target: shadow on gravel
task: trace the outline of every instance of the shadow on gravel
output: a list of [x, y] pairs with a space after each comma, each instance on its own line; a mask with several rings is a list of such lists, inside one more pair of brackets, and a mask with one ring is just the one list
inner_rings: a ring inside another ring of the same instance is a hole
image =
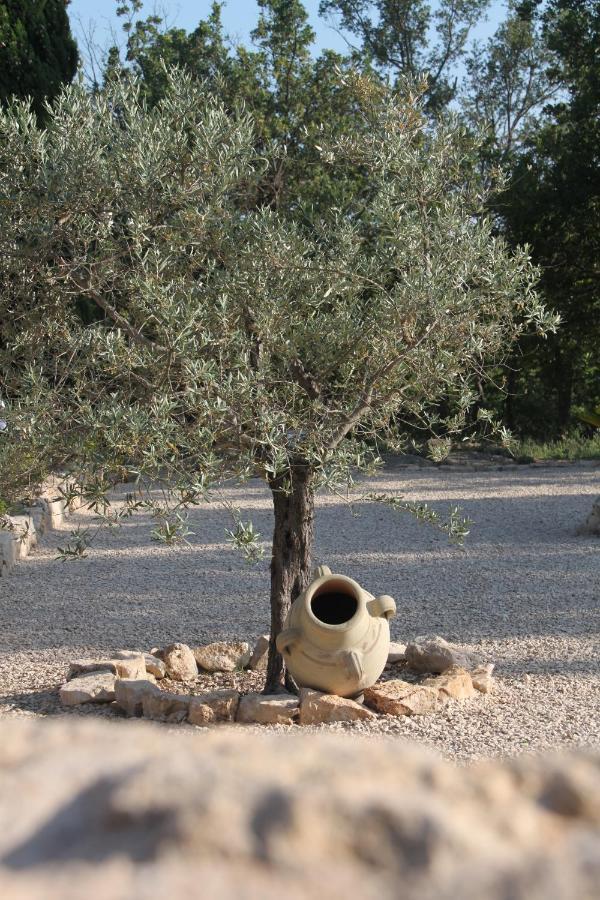
[[33, 691], [22, 691], [0, 695], [0, 714], [7, 708], [24, 712], [36, 713], [50, 717], [57, 715], [91, 716], [108, 718], [127, 719], [126, 714], [114, 703], [107, 704], [87, 703], [72, 707], [65, 707], [60, 703], [58, 691], [64, 680], [64, 674], [58, 683], [48, 689]]
[[[396, 598], [399, 612], [391, 627], [397, 640], [435, 631], [452, 640], [471, 642], [540, 635], [557, 638], [592, 637], [600, 631], [600, 540], [573, 535], [592, 505], [588, 487], [599, 476], [588, 469], [471, 472], [407, 469], [406, 484], [412, 495], [451, 491], [456, 500], [431, 502], [440, 512], [456, 501], [474, 522], [465, 549], [450, 547], [444, 535], [382, 505], [362, 502], [352, 508], [326, 497], [316, 515], [315, 563], [326, 563], [352, 577], [373, 593], [387, 592]], [[172, 549], [150, 541], [151, 523], [147, 515], [128, 521], [120, 534], [103, 534], [87, 559], [65, 564], [53, 561], [49, 552], [33, 555], [0, 584], [0, 650], [44, 650], [88, 647], [112, 649], [119, 647], [145, 648], [179, 639], [192, 644], [221, 639], [252, 638], [268, 629], [269, 558], [251, 568], [225, 540], [224, 528], [230, 525], [229, 515], [215, 504], [192, 511], [190, 548]], [[226, 492], [237, 501], [243, 521], [251, 520], [268, 543], [272, 527], [268, 490], [256, 483]], [[360, 486], [375, 493], [393, 479], [395, 493], [402, 494], [405, 481], [389, 470]], [[511, 495], [516, 488], [534, 484], [549, 487], [533, 496]], [[47, 536], [43, 548], [64, 542], [65, 534]], [[478, 489], [487, 493], [473, 498]]]
[[580, 676], [588, 676], [596, 678], [600, 675], [600, 657], [584, 659], [563, 659], [559, 658], [553, 659], [542, 659], [526, 658], [521, 660], [502, 662], [497, 668], [497, 675], [517, 675], [521, 676], [525, 674], [537, 675]]
[[62, 710], [58, 697], [58, 690], [61, 684], [57, 684], [48, 689], [35, 691], [30, 691], [12, 692], [0, 695], [0, 708], [13, 708], [21, 711], [51, 714]]

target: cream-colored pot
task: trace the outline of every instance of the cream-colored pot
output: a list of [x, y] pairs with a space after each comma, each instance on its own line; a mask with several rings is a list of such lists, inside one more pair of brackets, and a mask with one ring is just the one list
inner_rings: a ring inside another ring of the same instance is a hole
[[395, 601], [386, 594], [375, 598], [349, 577], [332, 573], [326, 565], [315, 570], [315, 578], [304, 592], [292, 604], [283, 629], [277, 638], [277, 648], [282, 655], [289, 670], [298, 685], [345, 697], [355, 697], [377, 681], [387, 661], [390, 639], [388, 619], [395, 615], [396, 609]]

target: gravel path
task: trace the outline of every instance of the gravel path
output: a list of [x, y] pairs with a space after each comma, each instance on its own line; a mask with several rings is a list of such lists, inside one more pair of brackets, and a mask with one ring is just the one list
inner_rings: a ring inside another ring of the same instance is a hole
[[[319, 497], [315, 560], [351, 576], [372, 592], [395, 596], [399, 613], [392, 623], [393, 639], [405, 641], [418, 634], [435, 633], [472, 647], [497, 664], [496, 692], [470, 701], [451, 703], [437, 716], [395, 719], [386, 716], [373, 725], [356, 724], [336, 728], [406, 737], [434, 746], [449, 758], [470, 759], [563, 747], [600, 746], [600, 540], [574, 536], [600, 489], [598, 465], [470, 471], [464, 469], [403, 467], [393, 462], [366, 486], [368, 491], [401, 493], [406, 499], [425, 500], [440, 509], [457, 502], [475, 523], [464, 550], [450, 547], [442, 535], [380, 505], [359, 502], [353, 508], [331, 495]], [[268, 628], [268, 562], [250, 568], [223, 538], [228, 515], [214, 503], [196, 509], [191, 518], [192, 548], [172, 550], [152, 542], [149, 522], [141, 516], [129, 521], [119, 534], [102, 534], [87, 559], [74, 563], [54, 562], [54, 549], [66, 535], [55, 533], [9, 577], [0, 580], [0, 715], [58, 715], [56, 693], [70, 658], [123, 647], [144, 649], [178, 640], [194, 645], [218, 639], [253, 638]], [[269, 494], [259, 482], [226, 491], [246, 519], [251, 518], [265, 537], [271, 534]], [[78, 514], [64, 530], [86, 520], [86, 514]], [[87, 708], [83, 713], [97, 715], [97, 708]]]

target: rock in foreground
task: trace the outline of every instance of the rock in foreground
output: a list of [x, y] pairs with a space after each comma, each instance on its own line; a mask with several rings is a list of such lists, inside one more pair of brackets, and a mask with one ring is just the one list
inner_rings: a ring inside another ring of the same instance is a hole
[[143, 715], [143, 699], [150, 694], [160, 693], [159, 688], [148, 679], [118, 679], [115, 684], [115, 699], [118, 706], [130, 716], [139, 717]]
[[312, 725], [339, 722], [348, 722], [376, 718], [374, 714], [361, 704], [346, 698], [311, 690], [303, 689], [300, 693], [301, 703], [299, 725]]
[[140, 653], [127, 651], [118, 651], [110, 657], [102, 659], [78, 659], [71, 661], [67, 676], [68, 680], [79, 676], [101, 671], [110, 672], [121, 678], [133, 679], [146, 678], [147, 670], [144, 655]]
[[444, 703], [450, 700], [462, 700], [474, 697], [476, 693], [470, 673], [466, 670], [458, 666], [452, 666], [442, 674], [436, 677], [427, 679], [423, 682], [423, 685], [437, 690], [440, 701]]
[[455, 645], [438, 636], [420, 636], [408, 644], [406, 650], [406, 661], [409, 668], [418, 673], [428, 673], [441, 674], [451, 667], [456, 666], [469, 670], [481, 665], [481, 660], [473, 654], [461, 647]]
[[136, 723], [69, 722], [5, 721], [0, 749], [0, 879], [3, 900], [116, 900], [198, 895], [224, 900], [305, 900], [350, 897], [385, 900], [401, 896], [407, 900], [578, 900], [595, 897], [600, 879], [600, 757], [540, 758], [459, 768], [442, 762], [421, 747], [327, 735], [295, 737], [224, 732], [187, 736]]
[[60, 688], [59, 695], [62, 704], [66, 706], [74, 706], [89, 702], [102, 703], [112, 702], [115, 698], [115, 687], [116, 679], [115, 675], [108, 671], [94, 671], [71, 679]]
[[193, 652], [187, 645], [180, 643], [174, 643], [166, 647], [162, 652], [162, 659], [166, 667], [167, 673], [171, 679], [184, 682], [189, 681], [195, 681], [198, 674], [198, 670]]
[[249, 663], [252, 651], [248, 643], [241, 641], [221, 641], [194, 648], [193, 653], [199, 669], [209, 672], [229, 672], [244, 668]]
[[406, 657], [406, 645], [398, 642], [390, 642], [388, 654], [388, 664], [394, 664], [405, 661]]
[[378, 683], [364, 692], [364, 703], [379, 713], [397, 716], [424, 714], [434, 712], [439, 704], [438, 692], [436, 688], [422, 686], [398, 679]]
[[145, 718], [171, 723], [184, 722], [187, 718], [191, 699], [189, 695], [176, 694], [157, 689], [152, 692], [145, 692], [142, 698], [142, 713]]
[[485, 694], [490, 693], [493, 687], [493, 671], [495, 667], [493, 663], [487, 663], [472, 669], [470, 673], [474, 688], [481, 693]]
[[236, 716], [240, 698], [239, 692], [234, 690], [227, 691], [217, 691], [195, 696], [190, 700], [188, 720], [191, 724], [206, 726], [221, 722], [234, 721]]
[[270, 638], [268, 634], [263, 634], [257, 639], [247, 667], [255, 671], [266, 672], [268, 660], [268, 654]]
[[152, 675], [158, 680], [166, 676], [166, 667], [163, 661], [159, 658], [149, 653], [145, 653], [144, 656], [145, 667], [147, 672]]
[[299, 713], [299, 700], [297, 696], [285, 694], [271, 694], [249, 693], [241, 698], [237, 714], [237, 721], [246, 724], [292, 724], [297, 721]]

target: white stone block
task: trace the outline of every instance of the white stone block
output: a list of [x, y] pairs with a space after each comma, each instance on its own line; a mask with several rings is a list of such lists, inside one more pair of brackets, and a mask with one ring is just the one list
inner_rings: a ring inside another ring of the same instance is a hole
[[24, 514], [20, 515], [12, 515], [8, 517], [13, 527], [12, 532], [17, 541], [17, 558], [21, 559], [27, 556], [31, 550], [37, 543], [37, 535], [33, 518], [30, 514]]
[[43, 497], [38, 500], [38, 507], [43, 510], [44, 526], [47, 531], [59, 527], [64, 521], [66, 513], [66, 504], [64, 500], [60, 499], [51, 499]]
[[0, 574], [10, 574], [17, 560], [17, 540], [12, 532], [4, 530], [0, 530]]

